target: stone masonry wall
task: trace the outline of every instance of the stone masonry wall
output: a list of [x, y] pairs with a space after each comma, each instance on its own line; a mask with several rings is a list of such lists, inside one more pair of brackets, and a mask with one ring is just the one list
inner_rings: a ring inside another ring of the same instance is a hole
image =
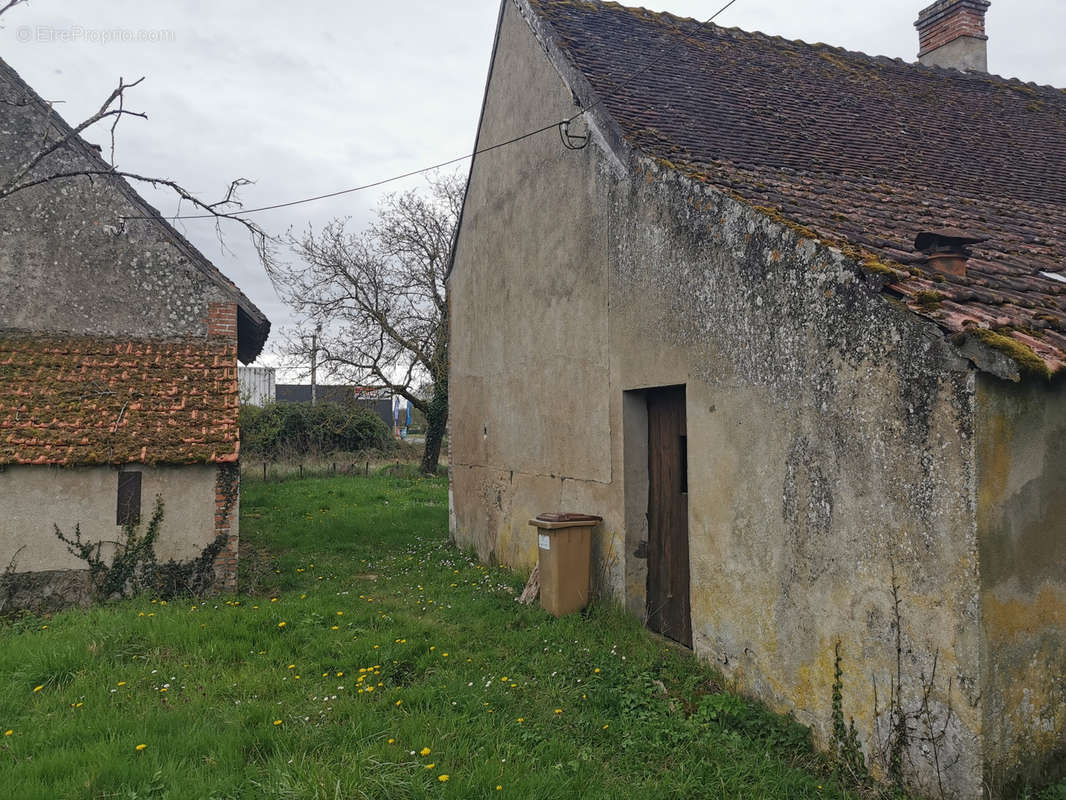
[[[0, 208], [0, 329], [61, 331], [76, 334], [163, 338], [205, 335], [209, 304], [227, 299], [227, 293], [200, 269], [187, 252], [155, 220], [143, 219], [145, 212], [122, 188], [103, 177], [66, 179], [43, 184], [5, 198]], [[0, 72], [0, 102], [4, 102], [4, 124], [0, 131], [0, 182], [37, 150], [50, 119], [37, 105], [25, 101], [20, 87], [7, 83]], [[101, 167], [82, 147], [72, 144], [61, 148], [40, 168], [58, 172]]]

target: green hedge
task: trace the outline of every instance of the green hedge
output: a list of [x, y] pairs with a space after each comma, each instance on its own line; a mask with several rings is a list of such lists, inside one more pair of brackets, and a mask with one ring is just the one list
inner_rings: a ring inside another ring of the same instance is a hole
[[272, 459], [327, 455], [331, 453], [390, 449], [394, 444], [392, 432], [376, 414], [362, 406], [321, 403], [314, 405], [295, 403], [277, 403], [262, 407], [245, 405], [240, 408], [241, 448], [244, 455]]

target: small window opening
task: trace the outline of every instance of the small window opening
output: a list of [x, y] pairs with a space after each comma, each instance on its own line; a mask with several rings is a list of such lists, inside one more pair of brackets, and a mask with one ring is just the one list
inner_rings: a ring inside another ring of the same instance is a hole
[[116, 523], [121, 526], [134, 525], [140, 523], [141, 507], [141, 472], [118, 472], [117, 512]]

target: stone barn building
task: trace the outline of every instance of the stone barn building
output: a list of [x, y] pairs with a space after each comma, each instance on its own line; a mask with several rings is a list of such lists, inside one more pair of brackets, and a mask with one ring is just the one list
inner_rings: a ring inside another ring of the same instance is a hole
[[[0, 569], [6, 567], [0, 604], [46, 608], [86, 599], [89, 585], [85, 561], [71, 554], [55, 533], [55, 525], [70, 538], [77, 525], [85, 542], [115, 542], [121, 538], [123, 524], [150, 519], [157, 495], [165, 504], [156, 553], [161, 562], [213, 561], [203, 575], [216, 586], [236, 586], [238, 421], [237, 361], [250, 362], [260, 353], [271, 326], [259, 309], [121, 179], [97, 177], [51, 181], [0, 200]], [[48, 140], [67, 138], [71, 130], [7, 65], [0, 60], [0, 186]], [[95, 148], [76, 136], [40, 164], [41, 174], [107, 168]], [[104, 545], [101, 554], [107, 560], [112, 545]]]
[[853, 718], [868, 766], [882, 776], [898, 757], [910, 786], [940, 797], [1008, 796], [1013, 787], [1061, 774], [1066, 743], [1066, 146], [1066, 92], [983, 73], [985, 0], [942, 0], [920, 14], [921, 64], [797, 42], [591, 0], [503, 0], [477, 141], [479, 151], [587, 111], [571, 123], [475, 156], [450, 274], [452, 538], [484, 559], [527, 570], [536, 563], [538, 540], [528, 521], [539, 512], [572, 510], [604, 517], [594, 542], [594, 577], [601, 592], [717, 666], [736, 687], [809, 724], [821, 746], [833, 747], [833, 676], [842, 670], [844, 722]]

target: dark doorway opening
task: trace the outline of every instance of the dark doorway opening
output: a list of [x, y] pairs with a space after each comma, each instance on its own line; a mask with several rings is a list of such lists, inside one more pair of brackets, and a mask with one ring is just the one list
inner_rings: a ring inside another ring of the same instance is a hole
[[692, 647], [692, 636], [689, 582], [687, 431], [685, 405], [685, 388], [681, 386], [653, 389], [646, 392], [648, 427], [648, 541], [647, 624], [649, 628], [688, 647]]

